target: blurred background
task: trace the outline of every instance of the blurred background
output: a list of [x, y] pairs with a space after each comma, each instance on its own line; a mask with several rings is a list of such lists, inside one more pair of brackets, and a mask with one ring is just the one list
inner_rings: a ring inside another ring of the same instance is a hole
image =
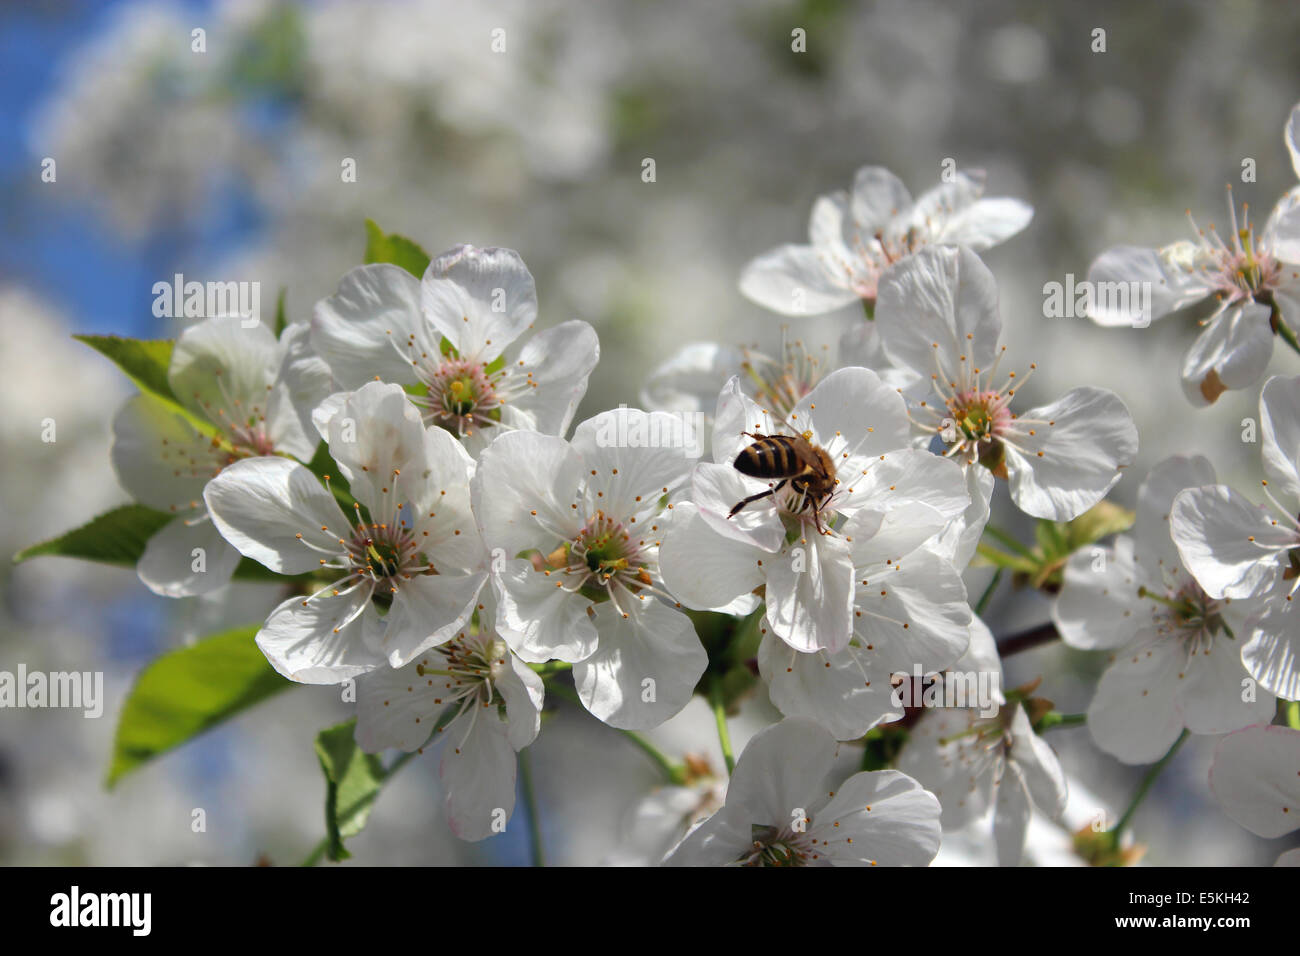
[[[537, 279], [543, 325], [580, 317], [597, 327], [603, 352], [579, 418], [637, 397], [648, 371], [687, 340], [776, 345], [784, 322], [742, 299], [735, 287], [743, 263], [778, 243], [806, 241], [807, 214], [816, 195], [848, 186], [859, 164], [888, 165], [917, 193], [937, 183], [943, 159], [988, 170], [988, 194], [1022, 196], [1037, 210], [1029, 229], [984, 257], [999, 279], [1011, 367], [1039, 363], [1025, 407], [1084, 382], [1116, 389], [1139, 422], [1142, 456], [1112, 495], [1129, 506], [1148, 467], [1174, 451], [1210, 455], [1221, 479], [1247, 486], [1259, 478], [1258, 446], [1241, 443], [1242, 418], [1256, 415], [1257, 392], [1227, 393], [1212, 410], [1192, 411], [1179, 391], [1178, 368], [1195, 329], [1169, 322], [1144, 330], [1100, 330], [1084, 319], [1044, 319], [1043, 283], [1085, 277], [1091, 258], [1114, 243], [1162, 244], [1190, 235], [1184, 212], [1223, 223], [1225, 183], [1262, 215], [1294, 180], [1280, 131], [1300, 92], [1300, 6], [1262, 2], [1045, 4], [1040, 0], [692, 3], [681, 0], [462, 2], [51, 2], [0, 7], [5, 82], [0, 85], [0, 403], [0, 547], [10, 554], [126, 500], [108, 463], [109, 421], [131, 388], [107, 362], [68, 337], [76, 331], [172, 338], [179, 322], [152, 317], [153, 284], [183, 272], [187, 279], [261, 281], [264, 309], [284, 286], [291, 318], [302, 321], [363, 253], [365, 216], [438, 252], [460, 241], [517, 248]], [[117, 711], [134, 675], [154, 654], [221, 627], [257, 621], [276, 595], [251, 584], [207, 601], [170, 602], [149, 594], [131, 571], [45, 558], [14, 568], [0, 561], [0, 670], [104, 670], [108, 700], [98, 721], [71, 711], [0, 711], [0, 863], [296, 863], [322, 837], [324, 786], [311, 744], [318, 728], [349, 716], [335, 688], [296, 688], [125, 779], [111, 794], [102, 789]], [[628, 815], [657, 782], [654, 769], [616, 733], [567, 707], [548, 720], [532, 752], [550, 861], [589, 864], [637, 857]], [[1150, 864], [1268, 864], [1297, 840], [1261, 841], [1236, 826], [1209, 801], [1205, 776], [1215, 740], [1192, 738], [1135, 819]], [[458, 843], [445, 829], [433, 758], [425, 757], [390, 785], [352, 849], [357, 863], [519, 863], [528, 859], [523, 825], [480, 845]], [[1100, 810], [1122, 810], [1142, 773], [1099, 753], [1082, 728], [1050, 734], [1075, 785], [1070, 814], [1076, 828]], [[1084, 711], [1103, 659], [1051, 647], [1007, 662], [1009, 686], [1037, 676], [1062, 712]], [[707, 709], [697, 703], [652, 736], [671, 754], [697, 750], [721, 766]], [[1046, 620], [1043, 600], [1003, 590], [986, 617], [998, 635]], [[790, 328], [808, 344], [832, 346], [855, 316], [852, 310]], [[1063, 831], [1037, 821], [1030, 860], [1069, 862]], [[986, 839], [952, 838], [942, 862], [990, 861]], [[774, 716], [765, 699], [751, 699], [736, 724], [737, 745]], [[994, 520], [1028, 534], [999, 489]], [[1279, 348], [1274, 370], [1300, 374], [1300, 358]], [[40, 441], [42, 419], [57, 420], [57, 442]], [[190, 832], [192, 809], [205, 808], [207, 832]], [[1257, 183], [1241, 183], [1242, 159], [1255, 159]], [[806, 30], [806, 53], [791, 52], [793, 29]], [[656, 182], [642, 182], [643, 159], [655, 159]], [[42, 181], [43, 159], [56, 160], [57, 180]], [[342, 182], [343, 160], [355, 160], [356, 182]], [[1106, 52], [1093, 52], [1094, 29], [1105, 30]], [[988, 572], [969, 572], [975, 595]]]

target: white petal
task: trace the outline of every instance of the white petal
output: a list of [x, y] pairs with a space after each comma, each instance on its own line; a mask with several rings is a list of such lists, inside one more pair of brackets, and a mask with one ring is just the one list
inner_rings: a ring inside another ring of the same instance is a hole
[[[774, 496], [764, 493], [776, 487], [777, 481], [766, 481], [744, 475], [731, 464], [716, 464], [701, 461], [691, 472], [690, 498], [698, 507], [702, 518], [714, 532], [747, 548], [757, 548], [772, 553], [780, 549], [786, 534]], [[749, 502], [733, 515], [732, 508], [755, 495], [765, 495]]]
[[942, 807], [942, 820], [945, 830], [958, 828], [984, 815], [992, 803], [993, 774], [1000, 762], [987, 759], [985, 745], [969, 729], [979, 719], [977, 711], [970, 709], [927, 709], [914, 726], [896, 765], [899, 770], [915, 778], [938, 798]]
[[858, 509], [876, 513], [902, 509], [925, 508], [915, 513], [918, 519], [924, 514], [928, 519], [926, 529], [916, 528], [910, 536], [917, 546], [963, 514], [969, 506], [968, 483], [962, 468], [955, 462], [918, 449], [901, 449], [860, 462], [863, 466], [855, 476], [840, 471], [841, 491], [836, 494], [835, 507], [848, 512]]
[[856, 225], [869, 234], [878, 231], [894, 217], [909, 210], [913, 202], [909, 192], [902, 182], [886, 168], [877, 166], [865, 166], [858, 169], [855, 175], [851, 201], [851, 212]]
[[326, 593], [308, 599], [293, 597], [278, 606], [271, 614], [257, 635], [256, 642], [274, 668], [289, 680], [312, 684], [338, 684], [387, 665], [383, 657], [371, 649], [381, 627], [377, 613], [369, 604], [368, 590], [344, 591], [336, 596]]
[[1020, 866], [1031, 813], [1030, 801], [1020, 769], [1012, 762], [1006, 762], [1003, 776], [997, 788], [994, 821], [994, 837], [996, 845], [998, 865], [1004, 867]]
[[419, 414], [400, 385], [392, 383], [369, 382], [350, 394], [328, 424], [329, 453], [349, 481], [351, 495], [371, 509], [375, 521], [388, 521], [402, 499], [395, 489], [396, 473], [425, 465], [425, 429]]
[[214, 423], [243, 422], [258, 408], [265, 410], [268, 386], [275, 381], [281, 357], [279, 344], [270, 330], [262, 323], [247, 327], [239, 316], [218, 316], [200, 322], [181, 333], [174, 345], [168, 379], [174, 393], [183, 404]]
[[1291, 111], [1284, 133], [1284, 141], [1290, 154], [1293, 168], [1298, 178], [1300, 175], [1300, 104], [1297, 104]]
[[1291, 501], [1300, 500], [1300, 377], [1292, 378], [1274, 376], [1265, 383], [1261, 393], [1260, 403], [1263, 461], [1265, 470], [1274, 495], [1284, 495]]
[[[1091, 265], [1087, 276], [1090, 292], [1086, 299], [1089, 317], [1100, 325], [1142, 328], [1176, 310], [1206, 297], [1210, 290], [1202, 283], [1193, 281], [1190, 275], [1178, 269], [1167, 269], [1160, 250], [1144, 247], [1120, 246], [1106, 250]], [[1149, 311], [1144, 309], [1143, 295], [1136, 290], [1151, 289]]]
[[853, 617], [853, 564], [847, 543], [837, 536], [823, 535], [813, 532], [765, 561], [764, 566], [767, 570], [767, 620], [774, 631], [793, 648], [805, 651], [824, 649], [834, 653], [844, 649], [851, 638]]
[[1182, 370], [1183, 390], [1189, 401], [1198, 406], [1211, 404], [1223, 390], [1243, 389], [1251, 386], [1262, 377], [1272, 355], [1274, 334], [1269, 323], [1270, 309], [1258, 303], [1250, 302], [1221, 313], [1210, 321], [1187, 353]]
[[478, 602], [480, 592], [487, 579], [486, 572], [464, 574], [417, 575], [399, 585], [386, 619], [380, 650], [387, 655], [389, 664], [395, 668], [404, 666], [430, 648], [444, 643], [466, 628]]
[[282, 574], [299, 574], [319, 569], [322, 558], [327, 560], [344, 552], [338, 540], [351, 537], [352, 529], [332, 495], [306, 467], [283, 458], [268, 457], [237, 461], [208, 483], [203, 497], [213, 520], [225, 539], [243, 554]]
[[717, 609], [725, 606], [763, 584], [765, 579], [760, 562], [770, 553], [738, 541], [720, 536], [703, 520], [694, 504], [686, 502], [676, 505], [674, 521], [663, 540], [659, 553], [659, 567], [666, 589], [687, 607], [698, 609]]
[[1138, 589], [1148, 582], [1134, 561], [1132, 539], [1118, 535], [1112, 548], [1084, 548], [1071, 555], [1063, 571], [1063, 585], [1052, 605], [1052, 619], [1064, 642], [1073, 647], [1084, 650], [1112, 649], [1124, 646], [1134, 638], [1140, 628], [1150, 622], [1150, 610], [1138, 596]]
[[685, 485], [694, 461], [686, 452], [681, 418], [670, 414], [623, 407], [604, 412], [579, 424], [575, 430], [572, 446], [582, 459], [588, 501], [619, 519], [653, 513], [661, 495], [671, 495]]
[[595, 330], [586, 322], [571, 320], [533, 336], [525, 345], [517, 360], [507, 366], [511, 379], [526, 379], [529, 386], [520, 397], [512, 401], [507, 407], [522, 410], [530, 417], [533, 428], [547, 434], [564, 435], [567, 431], [575, 411], [586, 392], [589, 376], [599, 358], [599, 345]]
[[[355, 737], [359, 747], [370, 754], [391, 748], [412, 752], [424, 746], [436, 726], [438, 716], [450, 703], [450, 696], [446, 697], [446, 678], [420, 674], [417, 669], [422, 662], [416, 662], [399, 669], [382, 665], [357, 680], [357, 720]], [[430, 658], [427, 663], [433, 667], [440, 658]]]
[[544, 699], [544, 683], [541, 677], [511, 652], [507, 651], [510, 666], [497, 677], [496, 689], [505, 701], [509, 726], [507, 737], [512, 747], [518, 752], [535, 740], [540, 729], [542, 708]]
[[580, 458], [564, 439], [528, 432], [515, 432], [501, 435], [481, 453], [471, 484], [471, 506], [487, 546], [491, 549], [500, 549], [508, 559], [525, 550], [558, 546], [561, 540], [571, 538], [580, 530], [583, 518], [570, 506], [575, 501], [582, 478]]
[[978, 200], [949, 219], [943, 226], [936, 241], [952, 245], [961, 245], [979, 251], [998, 244], [1022, 231], [1033, 219], [1033, 208], [1029, 204], [1015, 198], [984, 198]]
[[846, 455], [872, 457], [906, 447], [910, 439], [910, 426], [905, 402], [895, 389], [885, 384], [875, 372], [865, 368], [837, 368], [800, 400], [789, 416], [789, 424], [798, 432], [812, 430], [812, 441], [826, 450], [837, 463]]
[[845, 306], [858, 300], [858, 295], [839, 281], [833, 271], [834, 265], [810, 245], [785, 244], [759, 256], [747, 264], [740, 277], [739, 290], [744, 296], [758, 305], [784, 315], [797, 316], [823, 314]]
[[1256, 725], [1227, 735], [1218, 743], [1209, 776], [1210, 789], [1218, 803], [1235, 822], [1259, 836], [1274, 839], [1300, 827], [1300, 732], [1279, 726]]
[[209, 593], [228, 584], [240, 558], [239, 552], [224, 540], [214, 523], [205, 516], [190, 524], [185, 517], [177, 517], [150, 537], [136, 568], [141, 580], [154, 593], [168, 597], [183, 597]]
[[1042, 738], [1035, 734], [1023, 707], [1017, 706], [1010, 728], [1012, 743], [1009, 757], [1021, 774], [1027, 791], [1034, 804], [1051, 819], [1060, 819], [1066, 808], [1068, 792], [1065, 774], [1054, 751]]
[[859, 644], [876, 648], [885, 675], [910, 671], [917, 664], [925, 674], [952, 666], [968, 648], [971, 615], [960, 573], [943, 557], [924, 547], [870, 567], [859, 565], [855, 570], [856, 579], [854, 633]]
[[503, 571], [493, 579], [500, 603], [497, 629], [520, 657], [534, 663], [557, 659], [570, 662], [582, 661], [595, 651], [598, 639], [596, 630], [587, 614], [590, 600], [565, 588], [559, 574], [548, 575], [534, 570], [529, 560], [510, 560]]
[[[420, 353], [439, 346], [441, 337], [428, 328], [420, 312], [420, 281], [402, 268], [390, 263], [356, 266], [344, 275], [335, 294], [318, 302], [314, 309], [310, 336], [313, 347], [329, 365], [338, 389], [355, 389], [375, 378], [405, 384], [417, 382], [413, 361]], [[411, 356], [410, 336], [414, 336], [418, 351]]]
[[888, 671], [870, 664], [875, 655], [853, 645], [835, 656], [824, 652], [802, 653], [791, 648], [769, 630], [761, 640], [758, 655], [758, 665], [773, 704], [784, 715], [811, 719], [827, 729], [838, 740], [856, 740], [881, 721], [897, 719], [903, 715], [903, 708], [895, 704]]
[[767, 727], [752, 737], [738, 759], [727, 790], [726, 804], [727, 808], [743, 810], [752, 825], [789, 825], [796, 810], [810, 811], [827, 800], [821, 785], [831, 770], [837, 749], [836, 742], [828, 732], [814, 722], [803, 718], [788, 717], [778, 723]]
[[[1143, 764], [1155, 762], [1168, 751], [1184, 728], [1179, 698], [1186, 653], [1174, 642], [1158, 641], [1153, 645], [1119, 652], [1110, 667], [1103, 673], [1087, 715], [1087, 724], [1094, 740], [1100, 748], [1127, 764]], [[1156, 635], [1149, 629], [1142, 633], [1148, 645]]]
[[728, 380], [739, 373], [745, 356], [739, 349], [710, 342], [693, 342], [686, 345], [652, 370], [641, 393], [643, 405], [651, 410], [692, 413], [701, 412], [711, 415], [719, 392]]
[[1218, 639], [1209, 650], [1194, 651], [1187, 660], [1180, 695], [1183, 723], [1191, 732], [1199, 734], [1223, 734], [1255, 723], [1268, 722], [1276, 711], [1275, 697], [1262, 687], [1252, 688], [1253, 694], [1245, 692], [1251, 681], [1242, 660], [1245, 649], [1241, 648], [1240, 640]]
[[595, 716], [610, 726], [626, 730], [647, 730], [658, 726], [684, 708], [709, 662], [689, 617], [653, 598], [636, 599], [623, 594], [619, 602], [631, 606], [626, 617], [608, 602], [596, 606], [594, 621], [600, 637], [596, 652], [573, 666], [574, 683], [583, 705]]
[[1170, 514], [1171, 532], [1184, 565], [1210, 597], [1242, 599], [1260, 595], [1271, 589], [1279, 572], [1279, 553], [1295, 544], [1295, 534], [1279, 527], [1267, 510], [1253, 504], [1233, 489], [1222, 484], [1181, 491], [1175, 498]]
[[1010, 440], [1005, 449], [1011, 495], [1019, 508], [1032, 516], [1060, 521], [1069, 521], [1100, 501], [1119, 478], [1121, 469], [1133, 463], [1138, 449], [1138, 432], [1124, 403], [1110, 390], [1086, 386], [1073, 389], [1050, 405], [1028, 411], [1014, 422], [1014, 447]]
[[513, 250], [501, 248], [476, 248], [470, 245], [460, 245], [433, 259], [421, 282], [421, 306], [425, 315], [456, 349], [461, 357], [489, 363], [536, 321], [537, 300], [534, 280], [518, 254]]
[[1300, 699], [1300, 611], [1295, 610], [1296, 601], [1286, 597], [1276, 597], [1268, 603], [1264, 613], [1253, 619], [1248, 640], [1241, 652], [1242, 661], [1247, 671], [1268, 691], [1289, 700]]
[[1170, 516], [1175, 498], [1183, 489], [1215, 484], [1216, 479], [1213, 467], [1204, 456], [1186, 456], [1176, 455], [1165, 459], [1152, 468], [1139, 490], [1134, 529], [1138, 561], [1147, 569], [1158, 576], [1179, 569], [1181, 561], [1171, 535]]
[[990, 271], [971, 250], [950, 247], [928, 247], [891, 268], [881, 281], [876, 314], [885, 353], [896, 365], [908, 367], [926, 378], [937, 371], [951, 381], [964, 380], [963, 369], [988, 368], [996, 353], [1000, 328], [996, 283]]
[[122, 486], [135, 500], [160, 510], [184, 513], [200, 507], [203, 491], [208, 480], [219, 472], [224, 464], [224, 456], [212, 448], [210, 439], [198, 431], [177, 409], [141, 393], [127, 401], [113, 421], [112, 463]]
[[941, 838], [939, 801], [913, 778], [894, 770], [855, 773], [838, 787], [830, 803], [817, 812], [809, 834], [822, 841], [821, 849], [837, 866], [927, 866], [937, 854]]
[[516, 754], [507, 737], [507, 726], [493, 707], [476, 704], [445, 729], [440, 764], [440, 779], [443, 785], [449, 827], [458, 838], [469, 841], [481, 840], [500, 831], [493, 828], [498, 819], [510, 817], [514, 806], [517, 763]]
[[268, 402], [267, 415], [268, 436], [276, 449], [286, 452], [305, 462], [310, 461], [320, 440], [312, 418], [313, 410], [330, 395], [333, 387], [332, 373], [328, 365], [312, 348], [310, 342], [310, 326], [304, 323], [287, 326], [281, 337], [282, 359], [277, 382]]

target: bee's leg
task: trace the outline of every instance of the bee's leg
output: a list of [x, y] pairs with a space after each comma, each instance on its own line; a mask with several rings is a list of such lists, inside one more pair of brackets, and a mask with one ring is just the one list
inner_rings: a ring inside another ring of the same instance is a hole
[[735, 505], [727, 515], [728, 519], [732, 517], [750, 503], [775, 494], [786, 484], [786, 479], [782, 479], [777, 485], [763, 492], [747, 497]]

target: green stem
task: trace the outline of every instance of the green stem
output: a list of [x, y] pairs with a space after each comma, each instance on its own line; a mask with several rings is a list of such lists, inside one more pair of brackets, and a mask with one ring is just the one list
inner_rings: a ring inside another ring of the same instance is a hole
[[1086, 714], [1082, 713], [1070, 714], [1065, 714], [1055, 711], [1050, 711], [1039, 720], [1034, 731], [1040, 734], [1047, 730], [1062, 727], [1080, 726], [1086, 723]]
[[1296, 354], [1300, 354], [1300, 344], [1295, 333], [1282, 317], [1276, 305], [1274, 305], [1271, 317], [1271, 322], [1276, 332]]
[[1025, 557], [1034, 558], [1032, 551], [1009, 534], [992, 525], [985, 525], [984, 532], [1005, 546]]
[[1300, 730], [1300, 701], [1290, 701], [1285, 703], [1285, 713], [1287, 725], [1292, 729]]
[[999, 566], [995, 571], [989, 583], [976, 604], [974, 611], [977, 616], [982, 615], [986, 609], [1001, 580], [1003, 573], [1003, 569]]
[[572, 664], [561, 661], [552, 661], [544, 663], [527, 665], [540, 676], [545, 677], [555, 674], [572, 671]]
[[709, 691], [709, 701], [712, 707], [715, 718], [720, 745], [728, 774], [733, 773], [735, 766], [735, 759], [726, 720], [725, 706], [719, 681], [713, 681]]
[[865, 316], [868, 321], [874, 321], [875, 303], [875, 299], [861, 299]]
[[539, 816], [535, 794], [529, 748], [524, 748], [518, 755], [522, 794], [528, 818], [532, 863], [533, 867], [545, 867], [546, 863]]
[[1143, 779], [1129, 806], [1111, 832], [1116, 846], [1130, 823], [1133, 816], [1147, 795], [1155, 781], [1177, 753], [1189, 736], [1189, 731], [1185, 729], [1166, 754], [1155, 764], [1151, 767]]

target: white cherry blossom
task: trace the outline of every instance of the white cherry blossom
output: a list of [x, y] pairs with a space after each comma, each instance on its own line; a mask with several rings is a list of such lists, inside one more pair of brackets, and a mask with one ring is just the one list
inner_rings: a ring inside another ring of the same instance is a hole
[[1112, 662], [1102, 676], [1087, 715], [1087, 726], [1097, 745], [1126, 763], [1153, 763], [1169, 750], [1184, 728], [1199, 734], [1222, 734], [1269, 718], [1276, 704], [1273, 695], [1255, 687], [1240, 659], [1256, 602], [1211, 598], [1184, 567], [1170, 536], [1169, 516], [1174, 498], [1182, 489], [1214, 483], [1214, 470], [1206, 458], [1174, 456], [1155, 466], [1140, 489], [1138, 509], [1132, 536], [1119, 535], [1111, 548], [1084, 549], [1073, 554], [1064, 571], [1064, 586], [1053, 604], [1053, 619], [1065, 643], [1084, 650], [1113, 650]]
[[1033, 805], [1052, 819], [1060, 819], [1067, 801], [1066, 779], [1054, 751], [1033, 730], [1023, 706], [1017, 702], [990, 719], [981, 716], [975, 708], [928, 709], [914, 727], [896, 765], [934, 793], [942, 806], [942, 822], [945, 830], [963, 827], [993, 811], [993, 830], [999, 866], [1015, 866], [1020, 864]]
[[718, 811], [692, 830], [664, 861], [671, 866], [928, 866], [940, 844], [939, 806], [934, 796], [905, 774], [890, 770], [855, 773], [837, 786], [827, 787], [838, 747], [832, 735], [809, 719], [787, 718], [755, 735], [741, 754], [728, 784], [725, 802]]
[[[356, 741], [363, 750], [374, 753], [391, 747], [407, 751], [422, 750], [436, 730], [442, 742], [440, 773], [448, 821], [454, 835], [466, 840], [480, 840], [500, 832], [514, 809], [518, 752], [533, 742], [538, 734], [544, 693], [543, 680], [516, 656], [499, 636], [484, 627], [486, 613], [479, 615], [479, 633], [462, 632], [447, 642], [427, 649], [417, 659], [400, 668], [382, 667], [358, 679]], [[449, 721], [443, 715], [455, 713]]]
[[[882, 281], [877, 315], [884, 351], [897, 367], [907, 368], [931, 386], [914, 404], [914, 417], [923, 431], [943, 442], [945, 457], [956, 459], [969, 471], [981, 466], [1008, 482], [1012, 498], [1020, 509], [1036, 517], [1066, 522], [1101, 501], [1136, 456], [1139, 436], [1127, 408], [1114, 392], [1090, 386], [1076, 387], [1051, 404], [1018, 413], [1012, 410], [1014, 397], [1027, 379], [1009, 371], [999, 385], [998, 371], [1005, 346], [999, 346], [1001, 328], [995, 280], [987, 268], [970, 249], [926, 248], [897, 267]], [[974, 487], [982, 497], [993, 485], [982, 477]], [[987, 498], [983, 498], [971, 517], [987, 516]]]
[[878, 283], [891, 267], [930, 245], [964, 245], [974, 249], [990, 248], [1021, 231], [1032, 219], [1033, 208], [1018, 199], [982, 198], [984, 179], [983, 171], [959, 172], [914, 200], [895, 175], [882, 167], [865, 166], [857, 171], [851, 193], [840, 191], [819, 197], [812, 208], [808, 245], [783, 244], [748, 263], [740, 280], [740, 292], [761, 306], [786, 315], [813, 315], [829, 312], [859, 300], [872, 304], [876, 300]]
[[691, 622], [662, 587], [659, 563], [660, 539], [671, 515], [670, 499], [686, 481], [689, 461], [679, 443], [681, 423], [675, 416], [624, 408], [610, 411], [579, 424], [572, 441], [527, 431], [502, 434], [482, 452], [473, 480], [473, 511], [492, 556], [494, 586], [500, 602], [498, 629], [524, 661], [538, 662], [555, 658], [572, 663], [575, 683], [581, 702], [598, 718], [621, 729], [649, 729], [677, 713], [690, 699], [708, 661]]
[[1211, 599], [1258, 600], [1258, 606], [1247, 623], [1241, 656], [1247, 670], [1266, 690], [1289, 700], [1300, 698], [1300, 616], [1292, 599], [1300, 583], [1300, 468], [1300, 378], [1271, 377], [1261, 392], [1260, 407], [1264, 470], [1267, 477], [1261, 487], [1272, 508], [1256, 505], [1231, 487], [1212, 483], [1179, 492], [1171, 510], [1171, 532], [1184, 564]]
[[202, 495], [208, 481], [232, 463], [253, 456], [284, 454], [309, 462], [318, 443], [310, 422], [310, 410], [329, 387], [324, 364], [309, 352], [305, 326], [289, 326], [279, 340], [265, 325], [240, 316], [221, 316], [200, 321], [177, 337], [168, 371], [168, 383], [185, 411], [143, 392], [129, 400], [113, 421], [112, 461], [122, 486], [139, 502], [177, 516], [151, 537], [137, 567], [141, 580], [154, 592], [171, 598], [210, 593], [228, 583], [240, 557], [211, 522]]
[[[928, 453], [908, 447], [908, 423], [901, 398], [868, 369], [848, 368], [835, 371], [804, 397], [781, 423], [748, 398], [734, 378], [719, 397], [712, 442], [715, 461], [698, 463], [691, 477], [691, 503], [667, 533], [662, 554], [663, 575], [670, 590], [689, 608], [727, 610], [762, 586], [768, 626], [795, 651], [841, 653], [857, 633], [866, 645], [890, 632], [917, 642], [964, 632], [969, 619], [964, 590], [947, 556], [919, 550], [965, 510], [969, 503], [960, 468]], [[792, 434], [802, 434], [827, 454], [835, 469], [833, 492], [818, 506], [785, 481], [759, 479], [741, 473], [732, 463], [756, 435]], [[752, 498], [740, 511], [735, 505]]]
[[[1275, 333], [1274, 316], [1293, 327], [1300, 322], [1300, 186], [1285, 193], [1257, 235], [1245, 206], [1239, 218], [1228, 186], [1229, 231], [1225, 240], [1212, 224], [1202, 230], [1187, 212], [1195, 238], [1156, 248], [1121, 246], [1104, 251], [1092, 264], [1087, 278], [1096, 292], [1090, 300], [1090, 318], [1104, 326], [1142, 326], [1193, 304], [1213, 301], [1213, 312], [1198, 320], [1203, 329], [1185, 357], [1181, 373], [1183, 389], [1192, 405], [1210, 405], [1226, 390], [1249, 388], [1262, 377], [1272, 354]], [[1300, 176], [1298, 105], [1284, 131], [1284, 141]], [[1127, 289], [1131, 294], [1116, 296], [1100, 294], [1109, 289]], [[1131, 293], [1146, 288], [1147, 295]]]
[[410, 395], [428, 426], [439, 426], [464, 440], [474, 453], [486, 445], [496, 431], [522, 429], [564, 435], [600, 354], [596, 334], [589, 324], [574, 319], [536, 334], [516, 350], [509, 347], [532, 329], [538, 312], [534, 279], [514, 250], [460, 245], [431, 260], [422, 280], [392, 264], [373, 264], [354, 268], [345, 275], [336, 294], [316, 304], [311, 333], [313, 346], [331, 367], [338, 389], [354, 389], [375, 378], [418, 388]]
[[204, 498], [220, 532], [241, 553], [289, 576], [318, 570], [329, 582], [308, 596], [289, 598], [272, 612], [256, 638], [271, 664], [288, 679], [308, 683], [339, 683], [386, 664], [399, 668], [464, 629], [474, 611], [486, 576], [485, 553], [469, 508], [469, 474], [473, 464], [464, 448], [442, 429], [426, 429], [400, 385], [372, 382], [348, 396], [328, 424], [329, 452], [348, 482], [356, 504], [347, 517], [330, 489], [305, 467], [282, 457], [260, 457], [234, 463], [209, 483]]

